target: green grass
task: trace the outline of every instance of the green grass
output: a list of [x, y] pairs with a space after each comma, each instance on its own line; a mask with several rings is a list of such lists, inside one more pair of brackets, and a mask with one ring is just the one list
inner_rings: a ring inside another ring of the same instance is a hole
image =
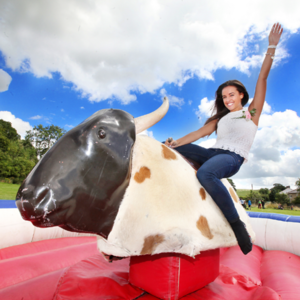
[[[5, 200], [15, 200], [16, 195], [18, 190], [20, 186], [19, 184], [12, 184], [4, 183], [0, 182], [0, 199]], [[266, 209], [259, 209], [256, 207], [252, 207], [251, 210], [253, 212], [274, 213], [280, 214], [291, 215], [300, 216], [300, 210], [286, 210], [288, 209], [281, 210], [268, 208]], [[246, 195], [248, 194], [250, 190], [245, 190], [239, 189], [241, 190], [237, 190], [238, 195], [241, 196]]]
[[[300, 210], [294, 210], [286, 209], [282, 210], [269, 208], [263, 209], [258, 209], [257, 207], [253, 207], [252, 205], [251, 211], [255, 212], [272, 213], [282, 214], [287, 215], [291, 215], [300, 216]], [[245, 198], [250, 193], [250, 189], [237, 189], [237, 193], [239, 197], [243, 197]]]
[[274, 213], [288, 215], [300, 216], [300, 210], [291, 210], [283, 209], [283, 210], [267, 208], [265, 209], [259, 209], [255, 207], [252, 207], [250, 211], [255, 212], [270, 213]]
[[19, 184], [12, 184], [0, 182], [0, 199], [3, 200], [15, 200], [17, 192], [20, 186]]
[[[237, 189], [237, 193], [239, 197], [247, 197], [245, 196], [249, 195], [250, 191], [250, 189]], [[259, 190], [255, 190], [253, 191], [257, 191]]]

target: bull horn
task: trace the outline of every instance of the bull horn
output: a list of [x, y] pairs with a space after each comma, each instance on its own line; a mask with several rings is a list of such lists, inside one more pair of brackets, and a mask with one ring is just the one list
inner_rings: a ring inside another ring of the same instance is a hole
[[167, 112], [169, 108], [169, 101], [167, 97], [164, 97], [163, 102], [163, 103], [158, 109], [153, 112], [134, 119], [135, 123], [136, 130], [136, 134], [140, 133], [145, 130], [156, 124], [158, 122], [164, 117]]

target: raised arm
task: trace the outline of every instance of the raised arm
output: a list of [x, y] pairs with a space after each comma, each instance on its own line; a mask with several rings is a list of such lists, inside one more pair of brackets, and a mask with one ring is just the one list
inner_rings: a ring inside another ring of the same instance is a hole
[[273, 26], [269, 35], [269, 46], [263, 62], [257, 82], [254, 97], [252, 102], [249, 107], [249, 111], [256, 108], [255, 116], [252, 117], [253, 122], [258, 125], [259, 120], [263, 107], [265, 99], [267, 84], [267, 80], [272, 64], [275, 53], [276, 47], [279, 42], [283, 29], [279, 23], [273, 24]]
[[201, 138], [209, 135], [213, 133], [216, 129], [216, 125], [218, 120], [213, 120], [199, 129], [190, 133], [183, 137], [178, 139], [179, 140], [174, 140], [171, 142], [166, 141], [165, 143], [167, 146], [171, 146], [172, 148], [176, 148], [176, 147], [191, 143]]

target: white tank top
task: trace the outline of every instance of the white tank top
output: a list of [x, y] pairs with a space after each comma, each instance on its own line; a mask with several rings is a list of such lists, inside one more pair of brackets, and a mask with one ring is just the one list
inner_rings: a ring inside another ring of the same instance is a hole
[[231, 151], [236, 153], [245, 158], [245, 162], [247, 162], [248, 154], [252, 145], [258, 127], [254, 123], [252, 120], [247, 120], [244, 118], [240, 118], [248, 108], [244, 108], [244, 109], [237, 111], [229, 113], [225, 116], [218, 122], [217, 135], [217, 139], [216, 144], [211, 147], [212, 148], [222, 149]]

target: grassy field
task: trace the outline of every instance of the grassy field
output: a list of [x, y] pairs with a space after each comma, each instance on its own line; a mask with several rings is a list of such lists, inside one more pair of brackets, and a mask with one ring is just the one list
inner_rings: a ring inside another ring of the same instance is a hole
[[[4, 183], [0, 182], [0, 199], [5, 200], [15, 200], [16, 195], [20, 185], [16, 184], [12, 184]], [[274, 213], [289, 215], [291, 215], [300, 216], [300, 210], [286, 210], [288, 209], [281, 210], [269, 208], [263, 209], [259, 209], [256, 207], [252, 207], [251, 210], [253, 212]], [[238, 195], [243, 197], [247, 195], [248, 194], [250, 190], [245, 190], [239, 189], [241, 190], [237, 190]]]
[[[250, 191], [250, 189], [237, 189], [237, 193], [239, 197], [247, 197], [245, 196], [249, 195]], [[255, 190], [253, 191], [257, 191], [259, 190]]]
[[[272, 208], [260, 209], [257, 208], [257, 206], [252, 206], [251, 211], [257, 212], [270, 213], [275, 213], [280, 214], [291, 215], [300, 216], [300, 212], [299, 208], [295, 207], [295, 210], [285, 209], [281, 210]], [[250, 194], [250, 189], [237, 189], [237, 193], [239, 197], [245, 197]]]
[[0, 182], [0, 199], [3, 200], [15, 200], [17, 192], [20, 186], [19, 184], [11, 184]]
[[[0, 199], [7, 200], [15, 200], [15, 197], [17, 192], [20, 185], [16, 184], [9, 184], [0, 182]], [[249, 194], [250, 190], [243, 189], [239, 189], [238, 188], [237, 193], [239, 197], [244, 197]]]
[[263, 209], [259, 209], [256, 207], [252, 207], [250, 211], [253, 212], [271, 213], [274, 213], [287, 215], [300, 216], [300, 210], [292, 210], [284, 209], [282, 210], [269, 208]]

